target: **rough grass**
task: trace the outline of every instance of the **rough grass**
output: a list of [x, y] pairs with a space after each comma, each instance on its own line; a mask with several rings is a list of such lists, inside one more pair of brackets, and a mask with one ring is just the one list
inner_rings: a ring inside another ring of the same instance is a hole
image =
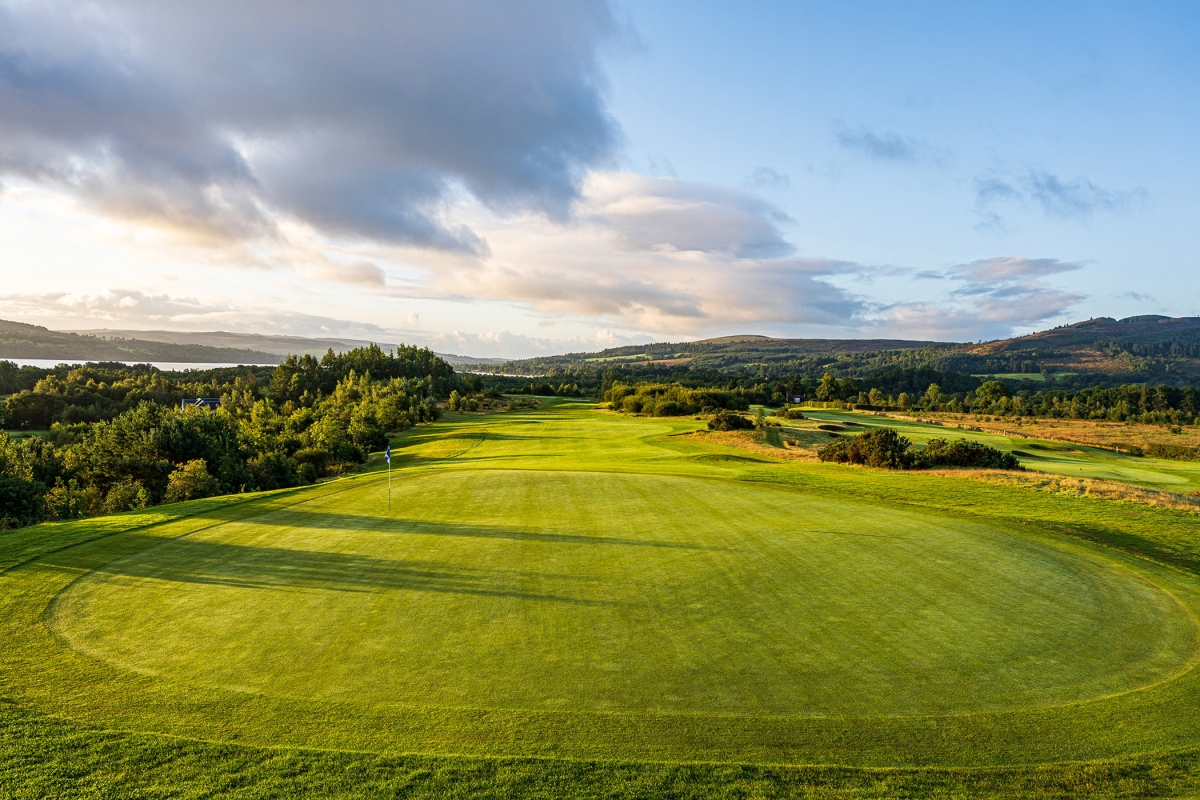
[[1135, 796], [1188, 793], [1195, 787], [1200, 730], [1197, 626], [1200, 549], [1194, 515], [1014, 486], [766, 459], [686, 435], [698, 422], [631, 419], [566, 403], [540, 412], [463, 419], [413, 430], [397, 442], [391, 514], [379, 471], [298, 491], [208, 501], [0, 535], [0, 792], [6, 796], [327, 796], [834, 797]]

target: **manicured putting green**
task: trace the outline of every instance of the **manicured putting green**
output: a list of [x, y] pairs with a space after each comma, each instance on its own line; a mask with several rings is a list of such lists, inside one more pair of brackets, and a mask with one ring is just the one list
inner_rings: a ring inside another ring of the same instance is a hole
[[685, 435], [702, 424], [691, 420], [639, 420], [567, 404], [541, 411], [457, 420], [414, 430], [396, 442], [391, 511], [382, 472], [224, 505], [202, 504], [180, 518], [130, 515], [131, 530], [50, 552], [0, 575], [0, 679], [6, 696], [44, 712], [104, 727], [252, 743], [356, 750], [631, 759], [886, 764], [1020, 764], [1176, 747], [1200, 738], [1200, 723], [1177, 711], [1200, 698], [1197, 583], [1183, 574], [1048, 530], [1018, 523], [1026, 514], [1059, 524], [1120, 526], [1103, 516], [1074, 518], [1066, 500], [931, 476], [874, 473], [835, 465], [774, 462]]
[[1127, 690], [1160, 678], [1186, 659], [1195, 639], [1191, 618], [1171, 596], [1098, 558], [992, 527], [768, 487], [672, 476], [526, 471], [460, 471], [408, 476], [397, 482], [389, 515], [378, 482], [162, 544], [104, 565], [76, 583], [55, 603], [54, 628], [73, 648], [123, 668], [209, 685], [300, 698], [498, 708], [773, 714], [929, 714], [1057, 703]]

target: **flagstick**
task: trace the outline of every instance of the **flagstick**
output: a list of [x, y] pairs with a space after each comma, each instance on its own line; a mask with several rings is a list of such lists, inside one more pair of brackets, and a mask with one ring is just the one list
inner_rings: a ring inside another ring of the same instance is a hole
[[389, 457], [388, 462], [388, 509], [390, 512], [391, 504], [391, 462]]

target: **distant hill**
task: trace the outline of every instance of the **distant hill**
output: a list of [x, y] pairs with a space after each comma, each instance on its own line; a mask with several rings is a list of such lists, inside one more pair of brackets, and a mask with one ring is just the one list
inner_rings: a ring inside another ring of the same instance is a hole
[[[94, 329], [77, 332], [102, 338], [123, 337], [135, 337], [142, 340], [178, 344], [190, 344], [229, 348], [247, 348], [279, 356], [312, 354], [319, 357], [331, 349], [338, 353], [372, 344], [368, 341], [343, 338], [313, 338], [296, 336], [237, 333], [221, 331], [199, 332], [141, 331]], [[452, 365], [471, 366], [503, 363], [504, 359], [480, 358], [442, 353], [435, 354]], [[385, 350], [395, 350], [399, 345], [393, 343], [373, 342]]]
[[973, 375], [996, 375], [1041, 380], [1053, 375], [1069, 383], [1102, 383], [1156, 381], [1176, 384], [1200, 382], [1200, 317], [1173, 318], [1149, 315], [1123, 319], [1097, 318], [1020, 337], [977, 344], [903, 340], [859, 339], [780, 339], [754, 335], [736, 335], [692, 342], [651, 344], [613, 348], [604, 351], [510, 361], [491, 369], [497, 372], [537, 376], [618, 368], [642, 372], [709, 371], [745, 376], [818, 375], [827, 370], [839, 375], [856, 377], [893, 369], [930, 369]]
[[1137, 379], [1158, 378], [1172, 382], [1200, 380], [1200, 317], [1173, 318], [1159, 315], [1145, 315], [1122, 319], [1096, 318], [1016, 338], [965, 346], [944, 362], [946, 366], [957, 371], [1000, 373], [1077, 373], [1133, 377]]
[[200, 344], [173, 343], [134, 338], [114, 337], [103, 338], [91, 335], [53, 331], [41, 326], [0, 320], [0, 360], [7, 358], [60, 360], [67, 363], [96, 361], [230, 363], [241, 364], [275, 364], [281, 360], [278, 354], [239, 347], [217, 347]]

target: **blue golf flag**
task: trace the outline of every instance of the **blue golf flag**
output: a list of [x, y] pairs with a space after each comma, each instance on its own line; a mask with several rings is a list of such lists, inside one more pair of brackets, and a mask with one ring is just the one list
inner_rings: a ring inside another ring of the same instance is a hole
[[390, 465], [391, 460], [390, 447], [390, 443], [385, 450], [385, 461]]

